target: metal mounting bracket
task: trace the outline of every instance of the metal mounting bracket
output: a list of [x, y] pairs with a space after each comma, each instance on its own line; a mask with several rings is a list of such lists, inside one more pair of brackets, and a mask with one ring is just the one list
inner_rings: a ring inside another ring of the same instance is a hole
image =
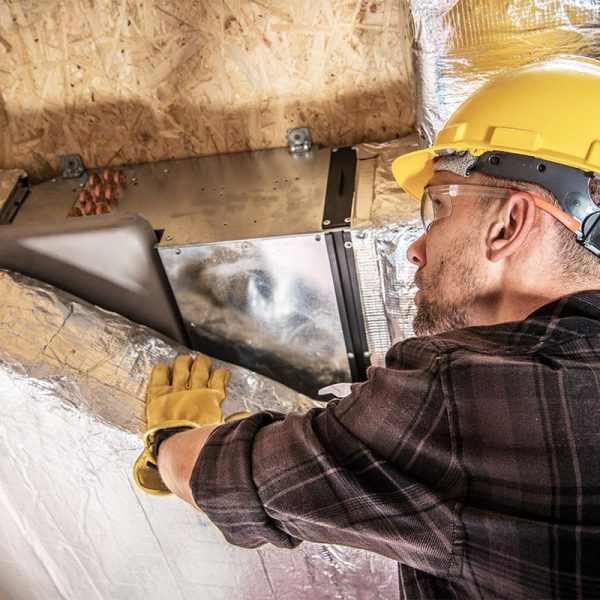
[[77, 178], [81, 176], [86, 170], [82, 157], [78, 154], [70, 154], [68, 155], [59, 156], [59, 157], [63, 170], [62, 177], [66, 179]]
[[312, 147], [312, 141], [309, 127], [300, 127], [298, 128], [292, 128], [287, 130], [288, 149], [291, 154], [295, 154], [309, 152]]

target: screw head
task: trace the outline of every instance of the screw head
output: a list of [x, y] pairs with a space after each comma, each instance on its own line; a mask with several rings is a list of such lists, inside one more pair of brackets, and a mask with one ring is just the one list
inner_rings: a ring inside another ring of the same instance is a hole
[[167, 235], [165, 238], [166, 241], [171, 241], [173, 238], [173, 236], [171, 235]]
[[344, 220], [345, 223], [349, 223], [351, 222], [351, 218], [350, 217], [346, 217]]
[[177, 255], [180, 255], [181, 253], [182, 252], [180, 248], [177, 248], [175, 251], [176, 256]]
[[328, 219], [327, 219], [323, 221], [323, 225], [325, 226], [329, 226], [331, 223], [332, 222]]
[[351, 249], [352, 247], [352, 243], [351, 241], [347, 241], [344, 243], [344, 247], [347, 249]]

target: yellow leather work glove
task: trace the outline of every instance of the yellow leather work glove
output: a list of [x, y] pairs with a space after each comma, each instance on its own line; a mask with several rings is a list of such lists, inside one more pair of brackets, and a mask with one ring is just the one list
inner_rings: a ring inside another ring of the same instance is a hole
[[179, 355], [175, 359], [171, 370], [167, 364], [157, 364], [152, 371], [148, 382], [146, 402], [147, 429], [143, 437], [144, 449], [136, 461], [133, 470], [135, 482], [145, 492], [156, 495], [166, 495], [171, 493], [160, 478], [153, 449], [155, 434], [165, 428], [182, 427], [197, 428], [206, 425], [220, 424], [225, 422], [221, 408], [221, 404], [225, 398], [225, 389], [230, 377], [230, 371], [224, 368], [217, 368], [211, 373], [211, 359], [199, 353], [194, 359], [189, 355]]

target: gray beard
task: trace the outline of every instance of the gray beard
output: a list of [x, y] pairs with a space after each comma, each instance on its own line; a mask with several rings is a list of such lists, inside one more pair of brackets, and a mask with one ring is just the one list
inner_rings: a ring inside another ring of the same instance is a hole
[[416, 335], [432, 335], [446, 332], [470, 326], [472, 323], [470, 319], [471, 311], [463, 304], [442, 304], [422, 299], [418, 305], [416, 314], [413, 321], [413, 329]]
[[[413, 323], [413, 329], [416, 335], [432, 335], [466, 327], [473, 325], [473, 308], [481, 298], [479, 293], [480, 285], [479, 277], [474, 266], [464, 258], [467, 254], [467, 248], [471, 245], [472, 241], [468, 238], [456, 242], [447, 249], [450, 260], [442, 260], [431, 275], [427, 288], [422, 290], [416, 314]], [[453, 276], [454, 285], [460, 285], [461, 291], [460, 299], [452, 302], [444, 299], [440, 295], [439, 285], [448, 285], [450, 272]], [[422, 274], [417, 272], [415, 282], [422, 283]]]

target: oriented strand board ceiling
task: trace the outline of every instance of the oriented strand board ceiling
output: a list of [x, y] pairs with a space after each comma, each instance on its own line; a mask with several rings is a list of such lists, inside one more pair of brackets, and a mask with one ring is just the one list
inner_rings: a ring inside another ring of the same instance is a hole
[[34, 178], [44, 178], [59, 171], [58, 154], [81, 153], [88, 166], [126, 163], [284, 146], [287, 127], [309, 125], [315, 141], [330, 146], [391, 139], [413, 130], [414, 120], [408, 8], [402, 0], [213, 1], [69, 0], [62, 2], [21, 0], [0, 5], [0, 123], [3, 133], [0, 149], [0, 168], [22, 167]]

